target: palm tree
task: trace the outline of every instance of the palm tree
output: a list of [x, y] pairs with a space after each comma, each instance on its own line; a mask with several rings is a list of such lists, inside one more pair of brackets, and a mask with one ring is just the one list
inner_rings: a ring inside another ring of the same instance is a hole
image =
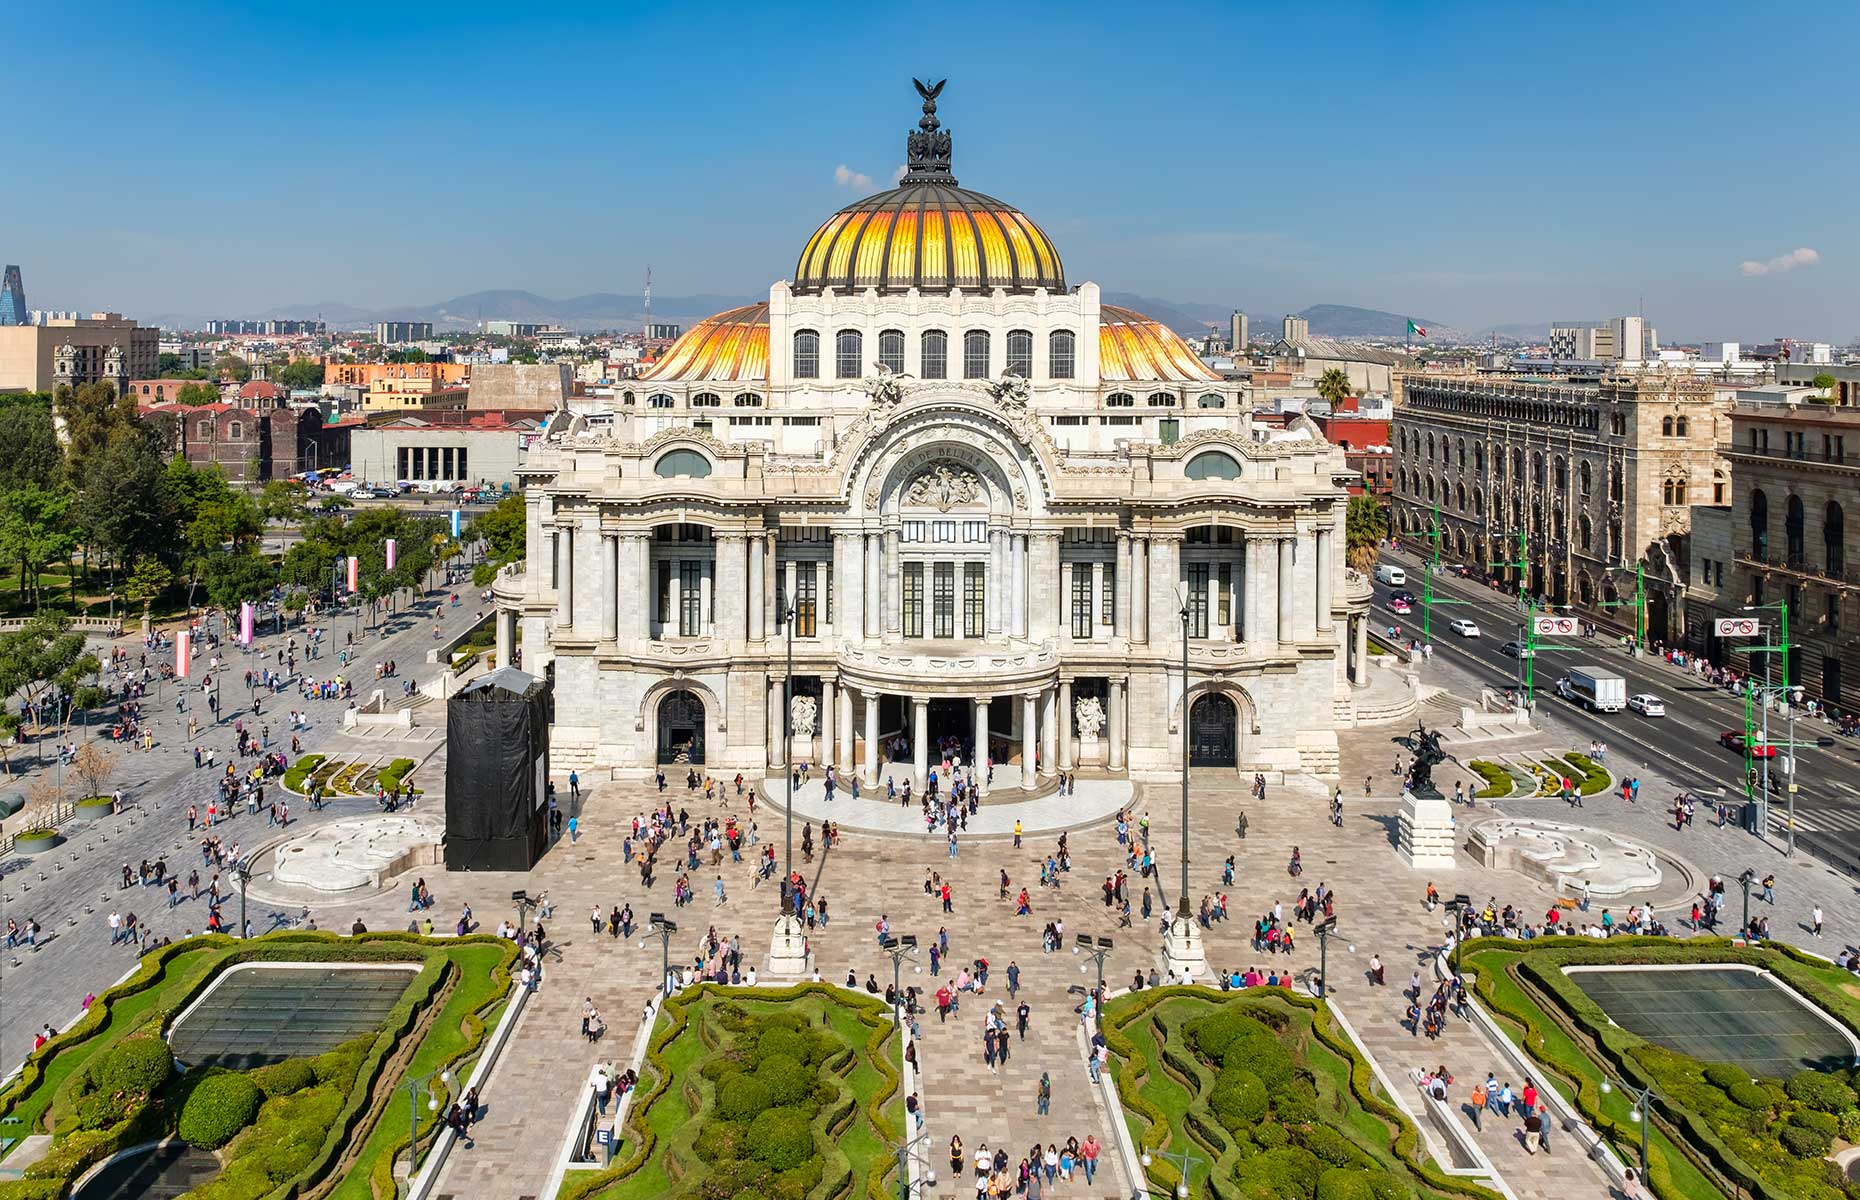
[[1350, 384], [1347, 374], [1342, 369], [1333, 367], [1326, 370], [1321, 374], [1317, 382], [1317, 390], [1320, 396], [1331, 404], [1334, 410], [1350, 395]]
[[1366, 495], [1352, 496], [1346, 510], [1346, 562], [1350, 567], [1365, 574], [1372, 570], [1378, 558], [1378, 543], [1386, 534], [1388, 526], [1387, 512], [1374, 496]]

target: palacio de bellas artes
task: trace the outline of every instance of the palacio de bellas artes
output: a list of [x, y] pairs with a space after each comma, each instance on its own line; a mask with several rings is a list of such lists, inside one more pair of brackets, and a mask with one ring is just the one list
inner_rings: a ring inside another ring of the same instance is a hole
[[553, 767], [620, 779], [777, 770], [790, 759], [874, 786], [924, 781], [944, 745], [993, 762], [992, 790], [1041, 788], [1057, 773], [1127, 781], [1176, 776], [1182, 765], [1337, 776], [1338, 728], [1353, 725], [1368, 680], [1368, 579], [1345, 566], [1345, 456], [1303, 415], [1276, 429], [1255, 423], [1239, 384], [1222, 380], [1164, 323], [1101, 301], [1098, 283], [1067, 280], [1059, 246], [1014, 205], [958, 185], [934, 86], [918, 85], [924, 99], [899, 184], [834, 212], [804, 240], [791, 279], [772, 283], [766, 300], [717, 314], [691, 328], [618, 397], [611, 420], [561, 410], [523, 465], [530, 555], [496, 579], [498, 659], [554, 679]]

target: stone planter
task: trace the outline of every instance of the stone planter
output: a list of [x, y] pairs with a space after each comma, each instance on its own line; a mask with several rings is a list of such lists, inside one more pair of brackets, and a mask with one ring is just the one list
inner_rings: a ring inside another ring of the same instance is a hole
[[64, 840], [55, 828], [29, 831], [16, 836], [14, 840], [14, 848], [16, 852], [25, 855], [42, 853], [53, 849]]
[[12, 816], [23, 810], [26, 802], [23, 794], [16, 792], [0, 794], [0, 819]]
[[78, 801], [74, 806], [73, 813], [75, 819], [81, 821], [92, 821], [102, 819], [113, 814], [114, 805], [111, 797], [94, 797]]

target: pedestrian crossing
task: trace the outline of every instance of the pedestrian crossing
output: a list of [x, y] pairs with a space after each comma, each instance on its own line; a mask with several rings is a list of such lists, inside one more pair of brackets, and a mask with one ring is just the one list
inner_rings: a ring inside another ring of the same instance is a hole
[[[1860, 833], [1860, 808], [1850, 810], [1822, 808], [1807, 810], [1798, 807], [1794, 820], [1797, 832], [1828, 833]], [[1787, 833], [1789, 819], [1786, 802], [1771, 801], [1770, 823], [1773, 833]]]

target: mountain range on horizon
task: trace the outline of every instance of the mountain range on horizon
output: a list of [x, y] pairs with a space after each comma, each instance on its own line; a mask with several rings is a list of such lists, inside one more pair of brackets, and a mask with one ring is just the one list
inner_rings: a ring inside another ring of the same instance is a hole
[[[554, 300], [523, 289], [488, 289], [425, 305], [362, 306], [337, 300], [277, 306], [255, 313], [152, 313], [139, 319], [166, 329], [204, 329], [211, 319], [320, 319], [337, 329], [359, 329], [384, 320], [429, 321], [437, 332], [460, 332], [490, 320], [547, 323], [581, 331], [639, 329], [647, 317], [641, 295], [600, 292]], [[1320, 303], [1291, 314], [1306, 319], [1312, 335], [1345, 339], [1402, 339], [1410, 321], [1427, 330], [1429, 341], [1473, 342], [1495, 336], [1502, 341], [1536, 341], [1547, 337], [1549, 321], [1512, 323], [1469, 332], [1426, 317], [1356, 306]], [[1226, 330], [1232, 308], [1107, 290], [1102, 300], [1144, 313], [1186, 336]], [[715, 294], [653, 297], [652, 320], [689, 326], [724, 309], [755, 302], [756, 297]], [[1248, 313], [1254, 341], [1276, 335], [1283, 313]]]

